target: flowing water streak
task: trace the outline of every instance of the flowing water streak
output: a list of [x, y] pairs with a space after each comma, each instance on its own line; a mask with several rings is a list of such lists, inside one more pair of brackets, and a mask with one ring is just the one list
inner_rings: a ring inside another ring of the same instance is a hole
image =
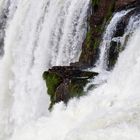
[[140, 27], [140, 14], [136, 15], [135, 15], [131, 17], [125, 31], [125, 33], [122, 38], [118, 38], [118, 40], [116, 41], [121, 42], [121, 45], [125, 47], [126, 44], [129, 38], [129, 35], [130, 37], [132, 33], [139, 27]]
[[103, 37], [102, 41], [103, 40], [100, 46], [100, 54], [98, 62], [97, 60], [96, 68], [100, 70], [98, 71], [101, 71], [106, 70], [107, 66], [107, 52], [110, 47], [110, 43], [112, 39], [114, 32], [116, 29], [117, 24], [121, 19], [121, 18], [127, 14], [130, 10], [126, 11], [123, 11], [115, 13], [115, 15], [114, 15], [106, 29], [105, 33], [104, 33]]
[[[11, 4], [9, 8], [9, 16], [8, 27], [6, 30], [5, 44], [4, 48], [5, 50], [5, 54], [3, 58], [0, 62], [0, 95], [0, 139], [5, 140], [8, 131], [7, 129], [11, 130], [18, 126], [25, 124], [32, 120], [36, 120], [42, 116], [46, 116], [48, 112], [48, 108], [49, 100], [46, 94], [46, 88], [45, 83], [42, 78], [42, 73], [49, 68], [54, 65], [60, 65], [65, 64], [69, 65], [70, 62], [75, 62], [78, 58], [82, 43], [85, 36], [86, 28], [86, 16], [89, 3], [89, 0], [42, 0], [38, 1], [30, 0], [10, 0]], [[62, 57], [64, 51], [65, 55]]]
[[21, 129], [17, 129], [11, 140], [47, 140], [53, 140], [57, 139], [62, 140], [97, 140], [116, 140], [120, 139], [127, 140], [138, 140], [140, 137], [140, 129], [139, 131], [140, 123], [140, 93], [139, 95], [140, 87], [139, 85], [140, 81], [140, 49], [139, 45], [140, 35], [140, 28], [132, 37], [127, 45], [125, 51], [123, 51], [118, 59], [118, 62], [110, 76], [106, 84], [99, 87], [95, 90], [91, 92], [88, 96], [84, 97], [79, 100], [71, 100], [67, 108], [62, 104], [57, 104], [54, 109], [50, 116], [41, 118], [35, 122], [34, 121], [29, 124], [22, 126]]

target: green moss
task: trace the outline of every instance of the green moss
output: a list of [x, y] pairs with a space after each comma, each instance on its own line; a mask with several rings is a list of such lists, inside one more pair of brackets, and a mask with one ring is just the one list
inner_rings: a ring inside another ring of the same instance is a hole
[[[93, 30], [91, 26], [91, 29], [87, 32], [86, 41], [86, 45], [88, 48], [92, 46], [91, 45], [95, 48], [93, 49], [97, 49], [99, 47], [100, 41], [99, 39], [94, 38], [94, 42], [92, 38], [94, 37], [92, 37], [93, 33], [92, 35], [93, 32], [97, 34], [101, 34], [104, 30], [106, 22], [111, 18], [112, 14], [114, 11], [115, 4], [115, 0], [113, 0], [109, 6], [108, 10], [105, 17], [104, 18], [104, 19], [101, 25], [98, 25], [96, 28], [95, 26]], [[92, 4], [93, 6], [98, 5], [99, 5], [100, 1], [101, 0], [92, 0]]]
[[91, 40], [92, 35], [92, 31], [91, 30], [87, 32], [86, 37], [86, 47], [89, 48], [90, 48], [91, 42], [92, 44], [92, 38]]
[[50, 95], [51, 99], [52, 100], [53, 100], [54, 92], [55, 94], [56, 89], [58, 86], [62, 81], [61, 77], [56, 74], [57, 73], [52, 73], [44, 72], [43, 74], [43, 78], [46, 82], [46, 83], [48, 90], [48, 94]]
[[92, 0], [92, 4], [93, 6], [98, 5], [99, 5], [100, 0]]
[[[104, 23], [106, 23], [111, 17], [114, 11], [115, 5], [115, 0], [112, 0], [110, 5], [109, 6], [106, 16], [104, 19]], [[104, 27], [104, 24], [103, 25]]]
[[66, 104], [68, 103], [69, 99], [70, 99], [74, 97], [78, 97], [85, 95], [84, 90], [85, 85], [90, 81], [88, 80], [93, 78], [93, 77], [98, 75], [98, 73], [86, 71], [75, 70], [75, 73], [73, 70], [69, 71], [69, 70], [66, 72], [63, 73], [67, 75], [69, 73], [70, 75], [69, 79], [67, 76], [62, 78], [61, 77], [61, 73], [59, 76], [59, 73], [50, 71], [48, 73], [47, 71], [43, 73], [43, 78], [46, 82], [46, 84], [48, 88], [48, 95], [49, 93], [51, 103], [49, 107], [49, 110], [51, 110], [54, 104], [59, 102], [62, 101]]
[[[98, 38], [94, 38], [93, 40], [92, 30], [91, 30], [87, 33], [86, 40], [86, 48], [92, 48], [97, 49], [98, 48], [100, 44], [100, 40]], [[94, 32], [99, 32], [97, 34], [103, 31], [102, 30], [101, 28], [94, 29], [97, 30]]]
[[101, 42], [97, 39], [96, 38], [94, 45], [94, 49], [97, 49], [99, 47], [100, 43]]
[[83, 89], [86, 84], [87, 84], [88, 80], [86, 79], [80, 79], [76, 78], [78, 79], [74, 78], [76, 79], [72, 79], [70, 84], [69, 85], [68, 90], [69, 88], [69, 94], [70, 92], [69, 96], [70, 94], [70, 98], [77, 97], [79, 97], [85, 95]]

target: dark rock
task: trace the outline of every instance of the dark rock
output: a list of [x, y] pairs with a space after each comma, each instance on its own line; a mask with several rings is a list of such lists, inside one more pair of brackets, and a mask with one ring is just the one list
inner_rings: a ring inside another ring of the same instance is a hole
[[140, 5], [140, 0], [116, 0], [116, 2], [115, 7], [116, 11], [124, 10], [137, 7]]
[[116, 63], [118, 57], [121, 50], [119, 49], [121, 49], [121, 45], [120, 42], [118, 42], [112, 41], [110, 45], [111, 45], [108, 54], [109, 52], [108, 57], [108, 63], [107, 61], [108, 65], [108, 70], [111, 70], [114, 66]]
[[90, 67], [92, 67], [95, 63], [98, 58], [99, 51], [99, 47], [101, 40], [102, 33], [104, 30], [105, 25], [107, 21], [111, 16], [113, 11], [114, 11], [115, 5], [115, 0], [92, 0], [91, 9], [92, 9], [92, 13], [88, 20], [89, 27], [88, 30], [85, 41], [83, 43], [82, 48], [82, 52], [79, 59], [79, 62], [78, 62], [80, 66], [85, 68]]
[[81, 70], [76, 67], [72, 66], [56, 66], [54, 67], [53, 67], [46, 72], [44, 72], [43, 77], [46, 82], [46, 84], [48, 88], [48, 93], [50, 96], [51, 101], [50, 108], [51, 109], [54, 104], [58, 102], [62, 101], [65, 103], [67, 103], [69, 99], [75, 97], [79, 97], [83, 95], [84, 95], [83, 89], [86, 84], [87, 84], [89, 79], [93, 78], [99, 74], [95, 72], [90, 72]]

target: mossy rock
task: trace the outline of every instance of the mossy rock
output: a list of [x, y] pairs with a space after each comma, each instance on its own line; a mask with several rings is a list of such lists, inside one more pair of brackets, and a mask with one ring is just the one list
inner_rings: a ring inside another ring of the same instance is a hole
[[88, 82], [88, 79], [73, 78], [70, 83], [68, 89], [69, 89], [70, 97], [71, 98], [75, 97], [79, 97], [85, 95], [85, 94], [83, 90], [85, 86]]
[[58, 84], [59, 86], [62, 81], [62, 78], [55, 73], [50, 73], [46, 71], [46, 72], [43, 73], [43, 78], [45, 81], [48, 89], [48, 93], [52, 98], [54, 94], [56, 90], [56, 89], [58, 86]]
[[85, 86], [88, 82], [88, 79], [91, 79], [98, 75], [98, 73], [94, 72], [85, 71], [78, 69], [76, 68], [78, 67], [70, 66], [55, 66], [53, 67], [47, 71], [43, 73], [43, 78], [45, 81], [48, 88], [48, 94], [50, 97], [51, 104], [50, 105], [49, 109], [51, 110], [54, 104], [63, 101], [66, 105], [70, 98], [76, 97], [79, 98], [79, 97], [84, 95], [84, 90], [83, 90]]
[[59, 101], [63, 101], [66, 105], [70, 99], [75, 97], [78, 98], [84, 95], [85, 95], [83, 90], [85, 85], [87, 84], [88, 80], [83, 78], [84, 79], [78, 78], [74, 78], [72, 79], [66, 79], [66, 81], [65, 81], [58, 86], [56, 90], [54, 95], [54, 99], [52, 103], [51, 102], [51, 107], [56, 103], [61, 102]]

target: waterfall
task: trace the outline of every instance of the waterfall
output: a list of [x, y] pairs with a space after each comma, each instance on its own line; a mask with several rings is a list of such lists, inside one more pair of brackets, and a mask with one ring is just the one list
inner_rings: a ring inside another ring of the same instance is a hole
[[[5, 53], [3, 57], [0, 61], [0, 105], [0, 139], [5, 140], [13, 132], [15, 127], [21, 126], [27, 123], [32, 120], [36, 120], [41, 117], [48, 115], [48, 109], [49, 99], [47, 95], [46, 86], [43, 80], [42, 75], [44, 71], [51, 67], [55, 65], [67, 65], [78, 60], [80, 54], [82, 43], [84, 39], [86, 34], [87, 18], [87, 13], [89, 5], [89, 0], [42, 0], [38, 1], [30, 0], [12, 0], [8, 2], [8, 8], [7, 25], [5, 30], [5, 34], [3, 34], [4, 40], [4, 49]], [[0, 1], [0, 6], [5, 10], [7, 0]]]
[[42, 117], [37, 121], [33, 121], [21, 127], [16, 130], [13, 136], [10, 140], [47, 140], [45, 139], [52, 140], [58, 139], [61, 140], [97, 140], [116, 140], [120, 139], [127, 140], [136, 140], [140, 138], [140, 132], [139, 128], [140, 122], [139, 116], [140, 118], [140, 93], [139, 95], [140, 87], [139, 85], [140, 81], [140, 49], [139, 45], [140, 35], [140, 28], [133, 35], [129, 41], [125, 50], [120, 55], [117, 63], [114, 69], [110, 75], [106, 83], [100, 86], [94, 90], [90, 92], [88, 96], [83, 97], [79, 100], [75, 99], [71, 100], [67, 107], [60, 103], [56, 105], [52, 113], [47, 117]]
[[[4, 54], [0, 61], [0, 140], [119, 140], [138, 140], [140, 137], [140, 107], [140, 93], [139, 95], [140, 87], [139, 85], [140, 81], [140, 49], [139, 45], [140, 35], [140, 29], [136, 26], [140, 26], [139, 15], [132, 17], [129, 22], [123, 37], [118, 40], [125, 45], [125, 50], [120, 53], [117, 63], [113, 69], [102, 84], [99, 84], [97, 88], [88, 92], [87, 96], [84, 96], [79, 99], [71, 99], [66, 107], [62, 102], [55, 105], [52, 112], [47, 112], [49, 101], [46, 91], [45, 83], [42, 78], [42, 73], [46, 70], [55, 65], [67, 65], [78, 60], [80, 54], [82, 43], [85, 37], [87, 24], [86, 24], [87, 10], [89, 6], [89, 0], [42, 0], [38, 1], [32, 0], [0, 0], [0, 16], [4, 8], [8, 13], [7, 18], [3, 21], [2, 36], [4, 40]], [[112, 39], [113, 33], [119, 20], [129, 12], [129, 10], [116, 13], [108, 25], [101, 44], [100, 56], [95, 69], [100, 69], [101, 72], [97, 78], [93, 82], [104, 79], [104, 73], [102, 76], [102, 71], [106, 71], [107, 51], [110, 47], [109, 43]], [[131, 34], [126, 44], [124, 39], [129, 34]]]

